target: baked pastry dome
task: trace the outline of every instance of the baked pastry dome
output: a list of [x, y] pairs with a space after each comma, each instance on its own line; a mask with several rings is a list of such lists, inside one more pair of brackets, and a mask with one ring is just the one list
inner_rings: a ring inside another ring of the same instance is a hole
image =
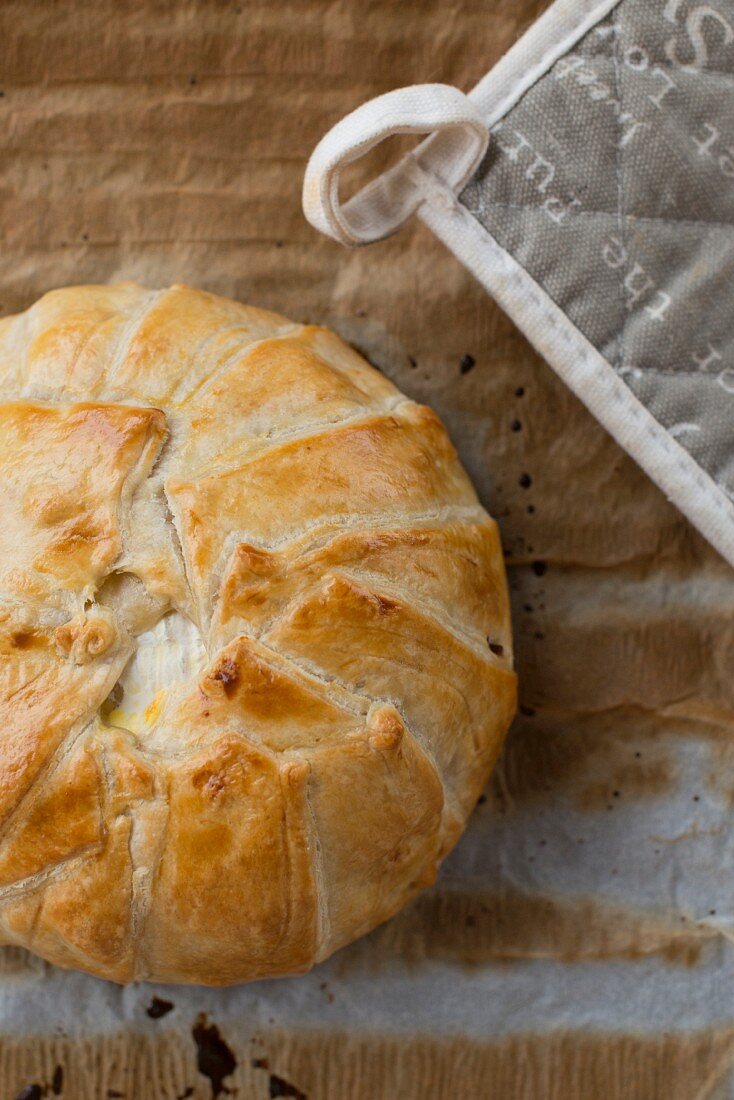
[[0, 320], [0, 937], [58, 963], [123, 983], [134, 978], [224, 984], [302, 971], [393, 914], [435, 875], [437, 865], [457, 840], [495, 761], [516, 705], [507, 594], [497, 527], [480, 505], [437, 416], [409, 400], [332, 332], [181, 286], [155, 292], [129, 284], [67, 288], [49, 293], [24, 314]]

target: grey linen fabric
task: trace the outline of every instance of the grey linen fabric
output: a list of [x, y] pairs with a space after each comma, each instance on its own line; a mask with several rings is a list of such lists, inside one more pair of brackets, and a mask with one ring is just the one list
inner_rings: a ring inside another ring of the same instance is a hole
[[730, 497], [734, 500], [734, 3], [730, 0], [702, 4], [684, 0], [624, 0], [536, 83], [493, 129], [489, 151], [480, 169], [459, 198], [467, 210], [521, 264], [611, 365], [638, 399]]

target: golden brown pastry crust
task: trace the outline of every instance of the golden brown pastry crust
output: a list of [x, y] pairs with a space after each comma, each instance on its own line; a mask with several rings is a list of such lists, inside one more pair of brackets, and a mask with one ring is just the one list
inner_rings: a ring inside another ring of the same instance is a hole
[[[496, 759], [516, 702], [507, 593], [497, 527], [482, 509], [436, 414], [411, 402], [332, 333], [184, 287], [155, 292], [125, 284], [52, 291], [23, 315], [0, 322], [0, 927], [6, 940], [24, 945], [49, 960], [123, 982], [136, 978], [221, 984], [302, 971], [386, 918], [433, 879], [438, 863], [457, 839]], [[170, 684], [143, 735], [110, 724], [108, 699], [145, 630], [173, 609], [196, 624], [207, 649], [206, 665], [196, 682]]]

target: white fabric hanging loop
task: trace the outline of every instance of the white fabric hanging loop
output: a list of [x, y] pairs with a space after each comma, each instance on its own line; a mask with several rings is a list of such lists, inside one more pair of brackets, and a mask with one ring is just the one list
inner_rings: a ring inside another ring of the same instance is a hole
[[[306, 217], [315, 228], [348, 247], [360, 246], [386, 237], [393, 233], [415, 212], [423, 197], [416, 180], [415, 164], [428, 165], [453, 191], [458, 191], [468, 182], [485, 153], [489, 142], [488, 130], [479, 112], [470, 99], [455, 87], [441, 84], [425, 84], [396, 89], [365, 103], [334, 126], [319, 142], [308, 163], [303, 186], [303, 206]], [[339, 198], [339, 176], [345, 166], [359, 159], [385, 139], [395, 134], [432, 134], [416, 149], [342, 205]]]

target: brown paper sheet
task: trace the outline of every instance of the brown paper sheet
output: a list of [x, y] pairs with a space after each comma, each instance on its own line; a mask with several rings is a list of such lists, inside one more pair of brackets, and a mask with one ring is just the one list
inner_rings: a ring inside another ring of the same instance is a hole
[[[715, 920], [687, 919], [692, 891], [703, 913], [715, 863], [687, 887], [664, 876], [677, 862], [671, 846], [706, 832], [698, 807], [709, 798], [718, 822], [734, 796], [732, 746], [734, 624], [731, 573], [553, 375], [459, 265], [418, 224], [369, 251], [348, 253], [313, 233], [300, 214], [300, 187], [307, 156], [322, 133], [353, 106], [396, 85], [435, 80], [471, 87], [546, 5], [542, 0], [68, 0], [5, 0], [0, 5], [0, 314], [22, 310], [49, 287], [130, 278], [155, 286], [182, 281], [337, 328], [413, 397], [431, 403], [444, 417], [486, 504], [501, 523], [510, 568], [522, 708], [500, 767], [463, 841], [435, 888], [409, 910], [308, 977], [231, 992], [115, 987], [53, 970], [15, 949], [0, 955], [0, 1098], [36, 1098], [157, 1100], [217, 1095], [353, 1100], [483, 1097], [526, 1100], [700, 1100], [730, 1096], [734, 1022], [727, 1021], [721, 930]], [[652, 840], [646, 818], [673, 797], [681, 829]], [[665, 874], [634, 860], [638, 834], [661, 853]], [[146, 1011], [154, 994], [175, 1006], [156, 1020]], [[695, 753], [706, 759], [690, 779]], [[651, 989], [649, 1003], [630, 991]]]

